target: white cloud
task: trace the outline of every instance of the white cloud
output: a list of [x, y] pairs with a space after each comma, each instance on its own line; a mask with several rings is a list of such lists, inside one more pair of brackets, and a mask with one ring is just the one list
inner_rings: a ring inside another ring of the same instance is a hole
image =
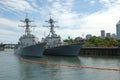
[[73, 13], [65, 12], [65, 13], [60, 15], [59, 21], [59, 25], [61, 25], [61, 27], [65, 27], [69, 29], [70, 28], [75, 28], [75, 29], [79, 27], [80, 25], [80, 21], [79, 14], [75, 13]]
[[1, 4], [0, 8], [4, 7], [3, 10], [5, 10], [6, 12], [6, 10], [19, 11], [25, 11], [26, 9], [29, 10], [33, 10], [33, 9], [29, 4], [27, 1], [23, 0], [0, 0], [0, 4]]
[[18, 32], [16, 35], [16, 32], [11, 30], [4, 29], [0, 29], [0, 42], [7, 43], [12, 43], [10, 42], [15, 43], [17, 43], [18, 37], [20, 34]]
[[[4, 42], [3, 41], [6, 43], [13, 42], [13, 43], [17, 42], [18, 37], [20, 34], [21, 32], [22, 34], [22, 29], [18, 27], [19, 22], [10, 20], [5, 18], [0, 18], [0, 26], [1, 24], [0, 29], [0, 42]], [[20, 33], [17, 32], [18, 30], [19, 32]]]
[[52, 2], [54, 0], [48, 0], [48, 2]]
[[[87, 29], [90, 29], [92, 31], [90, 32], [95, 31], [94, 34], [99, 35], [100, 35], [100, 30], [104, 29], [106, 32], [115, 33], [116, 33], [116, 23], [119, 21], [120, 17], [120, 13], [119, 8], [120, 10], [120, 5], [118, 3], [114, 2], [115, 3], [111, 4], [112, 5], [108, 7], [108, 5], [107, 7], [109, 8], [107, 9], [105, 8], [100, 11], [94, 13], [87, 16], [82, 19], [83, 22], [81, 26]], [[107, 4], [111, 3], [109, 1], [111, 0], [102, 0], [100, 1], [104, 1], [107, 3], [105, 4], [109, 3]], [[99, 31], [99, 33], [96, 32]]]
[[96, 2], [96, 0], [92, 0], [90, 1], [91, 5], [94, 5]]
[[71, 38], [74, 38], [79, 36], [82, 36], [83, 31], [79, 29], [75, 30], [76, 29], [65, 29], [59, 30], [59, 28], [57, 29], [55, 29], [57, 34], [61, 36], [62, 39], [67, 39], [69, 35]]
[[[56, 19], [57, 20], [59, 25], [61, 26], [59, 27], [65, 28], [69, 28], [67, 29], [79, 27], [80, 20], [79, 17], [80, 14], [75, 12], [75, 11], [72, 10], [72, 9], [74, 5], [72, 4], [74, 4], [74, 0], [65, 0], [64, 4], [62, 1], [60, 1], [54, 2], [50, 8], [48, 9], [53, 17], [53, 19]], [[77, 21], [77, 25], [76, 23]]]
[[[41, 17], [40, 16], [40, 20], [36, 20], [39, 21], [34, 24], [38, 26], [31, 32], [34, 34], [38, 37], [40, 38], [44, 36], [44, 33], [46, 33], [46, 36], [49, 32], [49, 29], [41, 27], [44, 25], [47, 25], [44, 21], [49, 19], [50, 15], [51, 15], [52, 18], [58, 21], [59, 22], [55, 24], [61, 27], [57, 29], [55, 29], [56, 33], [60, 34], [62, 38], [66, 38], [69, 36], [73, 37], [73, 38], [78, 36], [82, 36], [83, 32], [85, 34], [100, 35], [100, 30], [104, 30], [103, 29], [107, 32], [114, 33], [116, 32], [116, 26], [115, 26], [118, 21], [119, 21], [120, 17], [120, 10], [119, 12], [120, 6], [120, 0], [99, 0], [100, 3], [103, 4], [103, 9], [97, 12], [89, 14], [79, 13], [78, 12], [73, 10], [73, 7], [77, 5], [74, 5], [74, 0], [47, 0], [49, 1], [51, 5], [46, 4], [42, 7], [36, 4], [36, 0], [29, 0], [29, 2], [28, 2], [24, 0], [5, 0], [3, 1], [1, 0], [0, 3], [5, 7], [0, 7], [1, 8], [5, 10], [9, 10], [16, 11], [16, 12], [23, 11], [26, 9], [35, 11], [35, 10], [39, 12]], [[2, 28], [0, 31], [1, 31], [0, 34], [4, 34], [5, 36], [4, 38], [2, 35], [2, 38], [0, 40], [3, 39], [7, 39], [6, 35], [11, 34], [17, 35], [15, 40], [18, 40], [18, 36], [19, 37], [23, 34], [24, 30], [21, 28], [17, 28], [18, 24], [22, 24], [21, 23], [7, 19], [3, 18], [0, 18], [0, 25], [4, 25], [0, 27]], [[14, 32], [3, 28], [6, 28], [9, 27], [12, 29], [20, 30], [20, 32]], [[90, 2], [91, 4], [95, 4], [96, 3], [95, 1], [97, 0], [91, 0]], [[86, 0], [84, 1], [88, 1], [90, 0]], [[37, 17], [39, 17], [38, 15]], [[6, 1], [6, 4], [5, 2]], [[24, 7], [25, 6], [27, 7]]]
[[[51, 6], [47, 6], [44, 8], [43, 9], [43, 14], [47, 15], [48, 17], [49, 15], [47, 14], [51, 13], [51, 14], [53, 18], [54, 19], [58, 21], [59, 22], [55, 25], [61, 26], [59, 27], [64, 29], [57, 30], [59, 31], [58, 34], [60, 34], [64, 36], [72, 35], [70, 36], [75, 37], [79, 35], [80, 34], [84, 33], [85, 35], [87, 34], [91, 34], [99, 36], [100, 34], [100, 30], [103, 29], [107, 31], [105, 32], [115, 33], [116, 31], [116, 23], [119, 21], [120, 17], [119, 18], [120, 14], [120, 10], [119, 12], [120, 6], [120, 0], [99, 0], [103, 5], [103, 9], [100, 10], [100, 11], [90, 14], [86, 16], [86, 13], [85, 15], [81, 15], [81, 13], [76, 12], [78, 11], [73, 11], [73, 7], [75, 6], [74, 4], [74, 0], [65, 0], [64, 2], [61, 0], [56, 0], [58, 1], [54, 1]], [[95, 0], [92, 0], [91, 3], [95, 4]], [[49, 18], [47, 17], [43, 19], [47, 19]], [[47, 12], [46, 10], [47, 8]]]
[[114, 6], [119, 4], [120, 2], [120, 0], [99, 0], [99, 2], [103, 4], [106, 8], [114, 7]]
[[[120, 17], [119, 18], [120, 10], [119, 12], [120, 7], [119, 2], [120, 4], [120, 0], [115, 1], [113, 0], [100, 0], [100, 2], [104, 5], [103, 9], [100, 10], [100, 11], [87, 15], [86, 14], [81, 17], [81, 14], [79, 13], [74, 12], [76, 11], [72, 11], [72, 5], [73, 7], [72, 3], [70, 9], [66, 10], [68, 9], [65, 7], [61, 8], [62, 4], [57, 5], [56, 8], [58, 8], [58, 10], [56, 9], [52, 9], [51, 11], [56, 19], [58, 20], [60, 26], [61, 28], [62, 26], [63, 30], [66, 30], [68, 27], [68, 31], [60, 31], [62, 32], [59, 34], [66, 34], [66, 36], [69, 35], [65, 32], [72, 33], [70, 34], [73, 38], [74, 37], [78, 36], [76, 34], [78, 33], [74, 34], [74, 31], [82, 34], [83, 32], [86, 36], [86, 34], [90, 34], [99, 36], [100, 34], [100, 30], [104, 30], [103, 29], [107, 32], [114, 33], [116, 33], [116, 23], [119, 21]], [[95, 0], [91, 0], [93, 1], [94, 4], [95, 2]], [[76, 30], [73, 30], [74, 29]], [[65, 27], [65, 29], [64, 28]]]
[[2, 27], [9, 27], [7, 26], [14, 28], [15, 28], [15, 26], [19, 25], [16, 23], [19, 23], [15, 21], [15, 22], [5, 18], [0, 18], [0, 24], [5, 26], [0, 26]]

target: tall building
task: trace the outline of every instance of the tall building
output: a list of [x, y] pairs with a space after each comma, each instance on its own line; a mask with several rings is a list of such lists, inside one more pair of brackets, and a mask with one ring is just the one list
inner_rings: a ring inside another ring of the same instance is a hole
[[120, 40], [120, 19], [116, 25], [116, 29], [117, 39]]
[[101, 30], [101, 38], [105, 38], [105, 30]]
[[110, 33], [106, 33], [106, 37], [109, 38], [111, 37], [111, 34]]

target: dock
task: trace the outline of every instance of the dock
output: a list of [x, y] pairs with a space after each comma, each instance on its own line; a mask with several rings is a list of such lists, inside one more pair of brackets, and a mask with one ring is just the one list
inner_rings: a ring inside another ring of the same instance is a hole
[[111, 55], [118, 56], [119, 55], [120, 57], [120, 48], [118, 47], [110, 48], [112, 47], [103, 48], [94, 47], [90, 48], [81, 48], [80, 52], [78, 53], [81, 55]]

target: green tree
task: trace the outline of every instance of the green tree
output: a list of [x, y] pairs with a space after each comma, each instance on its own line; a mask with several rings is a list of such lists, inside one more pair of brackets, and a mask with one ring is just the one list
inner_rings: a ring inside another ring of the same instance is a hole
[[105, 39], [98, 37], [94, 36], [92, 37], [88, 40], [86, 40], [85, 45], [85, 47], [114, 47], [120, 43], [115, 39], [113, 38], [105, 38]]

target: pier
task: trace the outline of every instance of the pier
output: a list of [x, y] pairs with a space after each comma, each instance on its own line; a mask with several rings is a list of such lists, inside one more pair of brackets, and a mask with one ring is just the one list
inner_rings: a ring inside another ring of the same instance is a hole
[[80, 53], [78, 54], [83, 55], [111, 55], [118, 56], [119, 55], [120, 57], [120, 48], [119, 47], [111, 48], [107, 47], [109, 48], [99, 48], [93, 47], [95, 48], [81, 48]]

